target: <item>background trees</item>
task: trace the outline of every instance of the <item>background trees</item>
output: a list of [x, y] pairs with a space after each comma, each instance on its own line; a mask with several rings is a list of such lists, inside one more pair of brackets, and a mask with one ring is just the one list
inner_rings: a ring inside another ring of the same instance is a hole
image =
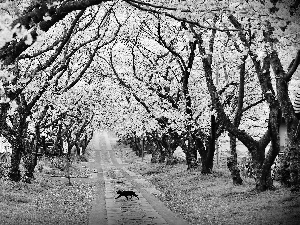
[[280, 150], [279, 129], [283, 117], [287, 127], [289, 168], [291, 184], [296, 190], [299, 184], [299, 153], [298, 120], [295, 115], [292, 104], [295, 87], [295, 73], [299, 64], [298, 38], [297, 34], [299, 14], [297, 1], [203, 1], [201, 5], [194, 1], [139, 1], [135, 0], [113, 1], [90, 1], [28, 1], [22, 8], [7, 2], [2, 5], [7, 8], [3, 13], [8, 20], [2, 22], [1, 32], [6, 33], [1, 40], [0, 57], [2, 61], [1, 80], [1, 133], [14, 145], [10, 178], [17, 181], [21, 178], [18, 169], [22, 154], [28, 151], [21, 146], [33, 146], [29, 126], [34, 127], [32, 133], [38, 141], [40, 130], [50, 130], [58, 134], [55, 140], [55, 149], [61, 149], [62, 141], [68, 141], [70, 149], [75, 145], [79, 153], [96, 124], [103, 129], [114, 127], [120, 136], [133, 135], [135, 144], [146, 136], [157, 150], [161, 162], [172, 163], [173, 152], [180, 145], [184, 151], [189, 169], [198, 168], [197, 153], [201, 156], [201, 171], [209, 174], [213, 168], [213, 158], [215, 151], [215, 143], [223, 132], [229, 132], [231, 150], [227, 161], [235, 184], [242, 184], [237, 165], [236, 138], [248, 148], [253, 161], [257, 190], [272, 189], [271, 167]]

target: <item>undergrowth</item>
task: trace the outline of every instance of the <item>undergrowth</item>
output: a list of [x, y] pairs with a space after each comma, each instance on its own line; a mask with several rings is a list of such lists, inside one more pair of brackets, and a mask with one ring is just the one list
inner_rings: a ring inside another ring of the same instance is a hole
[[[51, 158], [43, 157], [39, 159], [34, 175], [35, 177], [31, 184], [21, 182], [12, 182], [6, 177], [9, 167], [0, 166], [0, 171], [3, 175], [0, 179], [0, 224], [11, 225], [29, 225], [76, 224], [81, 225], [88, 224], [89, 212], [91, 208], [91, 203], [95, 195], [96, 189], [96, 184], [94, 180], [90, 179], [81, 180], [79, 179], [71, 179], [72, 185], [69, 187], [67, 180], [51, 176], [57, 174], [65, 175], [65, 158]], [[78, 162], [82, 160], [74, 160], [72, 166], [72, 175], [75, 177], [82, 177], [91, 173]], [[21, 164], [21, 171], [23, 169]]]

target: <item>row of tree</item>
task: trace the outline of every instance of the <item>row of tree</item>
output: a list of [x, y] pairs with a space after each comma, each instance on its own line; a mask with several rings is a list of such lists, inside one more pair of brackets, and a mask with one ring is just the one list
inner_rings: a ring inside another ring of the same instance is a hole
[[[239, 15], [227, 14], [225, 19], [216, 13], [208, 21], [212, 24], [210, 28], [199, 25], [196, 19], [192, 21], [179, 16], [172, 7], [147, 4], [141, 5], [137, 8], [154, 13], [146, 18], [141, 16], [135, 18], [140, 25], [138, 31], [128, 37], [121, 38], [122, 47], [118, 46], [111, 50], [110, 60], [102, 61], [110, 66], [116, 81], [128, 91], [133, 99], [143, 108], [144, 114], [149, 115], [145, 123], [131, 126], [132, 144], [135, 150], [138, 142], [136, 132], [140, 131], [149, 138], [156, 139], [156, 149], [161, 151], [162, 162], [165, 156], [170, 157], [179, 144], [184, 150], [186, 154], [188, 169], [197, 167], [197, 150], [201, 156], [203, 173], [211, 173], [216, 140], [224, 130], [229, 132], [230, 139], [231, 155], [228, 159], [228, 166], [231, 172], [235, 184], [243, 183], [237, 166], [236, 137], [248, 148], [252, 159], [257, 190], [273, 189], [273, 183], [271, 175], [271, 167], [280, 150], [279, 127], [284, 119], [287, 126], [287, 133], [288, 145], [286, 151], [287, 159], [289, 166], [289, 182], [296, 191], [299, 187], [299, 122], [293, 109], [289, 87], [290, 82], [299, 64], [299, 52], [295, 52], [294, 58], [290, 58], [290, 62], [286, 62], [287, 72], [284, 71], [280, 56], [288, 57], [289, 52], [296, 46], [286, 36], [282, 38], [279, 31], [287, 30], [287, 34], [292, 36], [293, 30], [298, 26], [293, 19], [293, 12], [289, 12], [289, 20], [285, 17], [279, 17], [286, 22], [286, 26], [278, 21], [261, 20], [245, 23], [244, 18]], [[247, 127], [253, 127], [254, 123], [240, 124], [250, 117], [261, 117], [264, 121], [257, 119], [261, 126], [266, 128], [264, 133], [259, 133], [260, 137], [248, 131]], [[162, 9], [165, 14], [156, 11], [155, 7]], [[158, 123], [153, 126], [148, 130], [149, 123]], [[212, 111], [211, 115], [205, 113], [205, 109]], [[168, 18], [170, 17], [182, 22], [177, 22]], [[220, 28], [220, 22], [227, 25]], [[136, 111], [132, 114], [141, 113], [140, 109]], [[271, 4], [276, 8], [277, 2]], [[207, 88], [202, 88], [205, 82]], [[272, 10], [266, 6], [265, 10]], [[203, 97], [199, 103], [199, 96]], [[257, 107], [263, 108], [258, 111]]]
[[[2, 91], [1, 101], [0, 134], [8, 140], [12, 147], [11, 164], [9, 174], [10, 180], [17, 181], [22, 179], [19, 167], [22, 159], [25, 166], [25, 173], [23, 179], [27, 182], [31, 182], [38, 155], [46, 147], [44, 142], [52, 142], [53, 146], [50, 155], [59, 155], [65, 154], [69, 157], [74, 146], [78, 155], [83, 155], [93, 134], [93, 130], [97, 127], [97, 111], [98, 103], [93, 91], [101, 79], [93, 75], [84, 77], [85, 74], [96, 73], [97, 69], [93, 59], [98, 50], [113, 40], [115, 31], [107, 31], [104, 25], [107, 21], [108, 9], [100, 18], [98, 14], [91, 17], [84, 15], [84, 10], [78, 13], [73, 11], [59, 19], [53, 28], [44, 29], [36, 24], [49, 22], [50, 11], [59, 6], [41, 1], [28, 1], [22, 11], [21, 4], [6, 1], [7, 10], [3, 13], [10, 23], [3, 21], [3, 25], [9, 26], [6, 36], [12, 35], [1, 48], [2, 69], [0, 85]], [[84, 33], [90, 28], [91, 21], [95, 21], [93, 28], [97, 27], [96, 33]], [[93, 78], [95, 83], [87, 88]], [[50, 29], [47, 33], [43, 32]]]
[[[280, 1], [231, 1], [231, 3], [220, 1], [204, 1], [201, 5], [194, 1], [143, 1], [135, 0], [113, 1], [88, 0], [86, 1], [28, 1], [28, 5], [20, 13], [12, 7], [7, 7], [12, 19], [7, 28], [8, 34], [0, 50], [0, 57], [3, 62], [3, 88], [8, 101], [1, 102], [1, 134], [11, 142], [13, 147], [12, 168], [9, 176], [14, 180], [20, 180], [18, 168], [21, 154], [25, 155], [24, 143], [28, 135], [28, 119], [35, 110], [42, 119], [48, 101], [55, 102], [62, 96], [75, 88], [79, 81], [84, 82], [87, 90], [89, 85], [98, 99], [89, 101], [87, 108], [93, 106], [98, 113], [97, 123], [100, 127], [113, 126], [117, 128], [121, 136], [132, 134], [140, 139], [143, 135], [155, 143], [156, 150], [171, 163], [174, 150], [180, 145], [185, 152], [188, 169], [198, 168], [197, 151], [201, 157], [203, 174], [212, 172], [215, 142], [224, 131], [228, 131], [230, 138], [231, 155], [227, 160], [235, 185], [242, 182], [237, 165], [236, 139], [240, 140], [248, 149], [252, 158], [255, 174], [256, 188], [261, 191], [273, 188], [271, 176], [271, 167], [280, 150], [279, 127], [283, 117], [287, 127], [288, 146], [286, 152], [289, 163], [290, 182], [295, 190], [299, 188], [300, 180], [300, 154], [299, 121], [294, 112], [289, 87], [300, 62], [300, 53], [297, 49], [298, 5], [297, 1], [285, 3]], [[71, 123], [57, 123], [57, 129], [70, 129], [73, 116], [62, 117], [63, 111], [58, 110], [57, 118], [67, 118]], [[84, 110], [86, 120], [80, 120], [79, 128], [94, 115]], [[15, 122], [9, 123], [9, 112], [13, 105], [13, 101], [16, 107], [11, 113]], [[252, 131], [255, 123], [264, 128], [264, 132]], [[74, 103], [81, 110], [80, 101]], [[114, 89], [116, 84], [121, 85], [120, 89]], [[255, 117], [256, 123], [248, 122]]]

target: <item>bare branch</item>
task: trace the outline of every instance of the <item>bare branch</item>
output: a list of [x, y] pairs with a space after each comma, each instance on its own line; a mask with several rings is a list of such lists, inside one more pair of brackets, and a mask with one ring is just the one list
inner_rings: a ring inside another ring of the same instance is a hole
[[228, 87], [232, 85], [235, 86], [239, 85], [238, 84], [238, 83], [234, 81], [230, 81], [232, 82], [226, 84], [222, 89], [218, 91], [218, 94], [219, 96], [223, 94]]
[[187, 67], [184, 60], [181, 55], [174, 50], [171, 46], [167, 44], [165, 40], [162, 38], [161, 34], [161, 30], [160, 19], [158, 19], [158, 27], [157, 27], [159, 43], [175, 56], [177, 58], [180, 65], [182, 69], [182, 73], [183, 72], [187, 70]]
[[56, 49], [55, 54], [52, 55], [44, 64], [37, 67], [32, 74], [34, 75], [39, 71], [43, 70], [50, 66], [52, 62], [53, 63], [56, 60], [57, 56], [61, 53], [64, 47], [68, 42], [77, 23], [82, 15], [83, 15], [84, 11], [85, 10], [83, 10], [79, 12], [72, 23], [71, 27], [70, 27], [68, 32], [66, 36], [63, 40], [58, 48]]
[[118, 28], [112, 38], [109, 40], [100, 45], [100, 40], [97, 45], [97, 46], [94, 50], [92, 54], [90, 54], [90, 56], [89, 60], [86, 64], [85, 66], [77, 77], [66, 87], [64, 89], [62, 92], [65, 92], [72, 88], [83, 76], [93, 61], [93, 59], [99, 49], [105, 46], [110, 44], [111, 43], [116, 39], [117, 35], [120, 30], [121, 26], [118, 26]]
[[30, 55], [28, 54], [23, 54], [18, 57], [18, 60], [25, 59], [31, 59], [40, 55], [44, 53], [54, 49], [56, 45], [57, 46], [60, 42], [61, 40], [59, 39], [57, 40], [53, 43], [53, 44], [49, 46], [45, 49], [44, 50], [40, 50]]
[[153, 12], [151, 13], [164, 15], [166, 16], [174, 19], [178, 21], [188, 23], [196, 26], [203, 29], [210, 30], [216, 30], [221, 32], [232, 31], [239, 31], [239, 29], [223, 29], [215, 27], [207, 26], [205, 26], [199, 23], [192, 20], [189, 20], [185, 18], [181, 18], [171, 14], [171, 13], [164, 11], [167, 10], [173, 10], [171, 11], [178, 10], [178, 9], [167, 7], [154, 5], [147, 3], [139, 1], [133, 0], [125, 0], [126, 2], [134, 7], [144, 11]]
[[260, 100], [247, 106], [248, 107], [243, 108], [242, 112], [244, 112], [257, 105], [265, 101], [267, 99], [265, 98], [264, 98]]

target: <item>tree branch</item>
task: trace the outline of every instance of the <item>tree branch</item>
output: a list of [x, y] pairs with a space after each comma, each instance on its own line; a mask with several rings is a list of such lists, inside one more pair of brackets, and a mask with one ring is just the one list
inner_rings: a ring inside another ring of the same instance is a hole
[[130, 85], [125, 83], [120, 77], [114, 66], [113, 61], [112, 51], [111, 49], [110, 56], [110, 65], [119, 83], [124, 87], [130, 91], [130, 92], [139, 103], [144, 107], [147, 112], [148, 113], [149, 113], [152, 118], [155, 118], [148, 106], [147, 107], [146, 103], [141, 100], [135, 93], [135, 92], [132, 91], [133, 89]]
[[[0, 60], [3, 60], [4, 64], [7, 65], [12, 64], [20, 54], [21, 54], [29, 47], [36, 42], [38, 35], [36, 31], [38, 25], [42, 31], [47, 31], [55, 24], [66, 17], [70, 13], [77, 10], [84, 10], [89, 7], [95, 5], [102, 4], [100, 3], [111, 1], [111, 0], [75, 0], [71, 1], [68, 1], [64, 4], [55, 7], [55, 6], [48, 8], [48, 6], [43, 3], [43, 7], [37, 7], [28, 12], [24, 15], [16, 19], [12, 24], [13, 27], [19, 23], [24, 26], [28, 29], [32, 29], [30, 33], [33, 38], [33, 41], [30, 46], [25, 43], [27, 39], [26, 36], [20, 40], [15, 39], [12, 41], [5, 44], [0, 50]], [[44, 20], [43, 15], [50, 15], [51, 19], [49, 20]], [[36, 19], [36, 17], [40, 17]]]
[[[174, 9], [172, 8], [162, 6], [158, 6], [152, 5], [148, 3], [143, 2], [134, 0], [125, 0], [126, 2], [134, 7], [139, 9], [143, 11], [151, 12], [155, 14], [159, 14], [164, 15], [168, 17], [172, 18], [178, 21], [183, 22], [194, 25], [200, 28], [207, 30], [216, 30], [221, 32], [232, 31], [240, 31], [237, 29], [223, 29], [215, 27], [205, 26], [199, 23], [192, 20], [187, 20], [189, 19], [179, 17], [171, 14], [171, 13], [161, 10], [160, 9], [174, 10], [175, 8]], [[142, 7], [145, 6], [146, 4], [146, 7]]]
[[247, 106], [248, 107], [243, 108], [242, 112], [244, 112], [257, 105], [265, 101], [267, 99], [264, 98], [260, 100]]

